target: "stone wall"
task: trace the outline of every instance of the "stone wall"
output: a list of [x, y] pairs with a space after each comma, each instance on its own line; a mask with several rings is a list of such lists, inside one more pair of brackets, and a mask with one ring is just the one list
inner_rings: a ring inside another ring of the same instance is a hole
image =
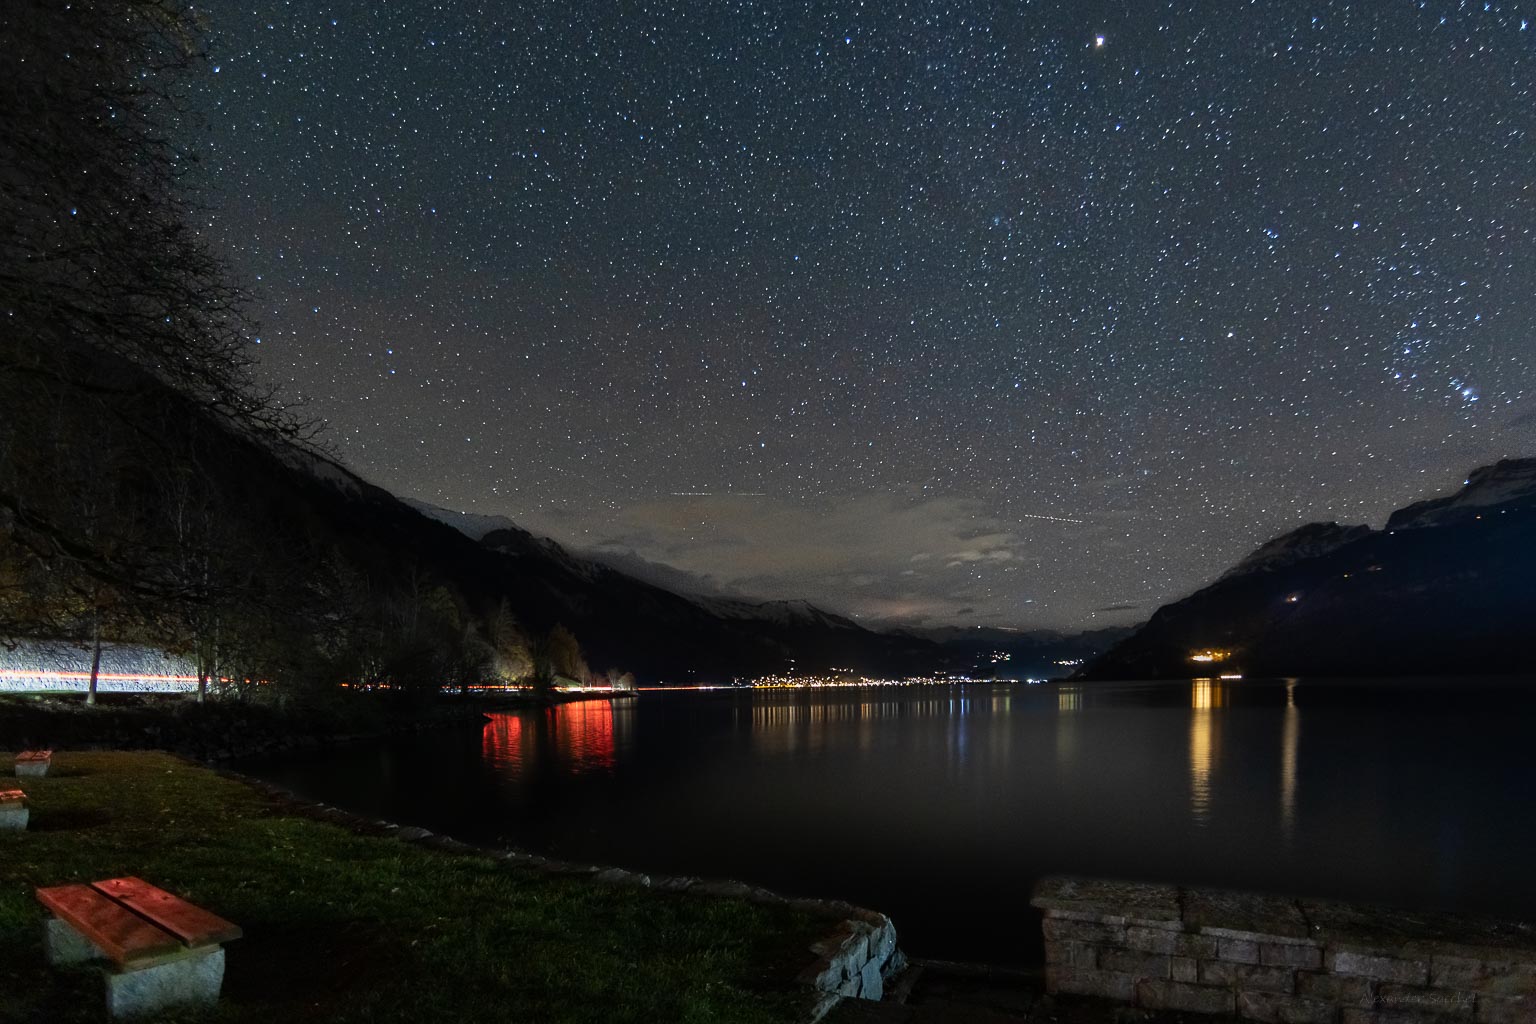
[[1102, 997], [1149, 1009], [1232, 1015], [1266, 1024], [1536, 1024], [1536, 926], [1226, 891], [1050, 877], [1038, 884], [1031, 903], [1043, 911], [1049, 992]]
[[812, 1021], [818, 1021], [845, 997], [879, 1001], [883, 997], [886, 979], [904, 969], [906, 961], [896, 944], [897, 939], [894, 925], [884, 914], [853, 907], [853, 915], [842, 921], [834, 932], [811, 946], [817, 958], [797, 979], [817, 992], [810, 1017]]

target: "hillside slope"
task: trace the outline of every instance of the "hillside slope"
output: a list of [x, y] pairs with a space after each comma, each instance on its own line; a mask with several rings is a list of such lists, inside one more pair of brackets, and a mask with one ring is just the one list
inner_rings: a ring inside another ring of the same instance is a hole
[[[1157, 611], [1146, 625], [1084, 668], [1083, 679], [1189, 677], [1219, 671], [1268, 676], [1493, 673], [1529, 671], [1536, 616], [1536, 459], [1506, 460], [1474, 471], [1457, 494], [1420, 502], [1392, 514], [1385, 529], [1312, 524], [1270, 542], [1216, 582]], [[1200, 652], [1217, 652], [1213, 661], [1191, 660]]]

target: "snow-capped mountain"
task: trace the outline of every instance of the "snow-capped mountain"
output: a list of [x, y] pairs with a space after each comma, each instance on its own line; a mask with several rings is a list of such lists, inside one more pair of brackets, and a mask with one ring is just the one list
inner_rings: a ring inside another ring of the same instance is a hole
[[1531, 671], [1536, 605], [1536, 459], [1508, 460], [1473, 471], [1457, 494], [1420, 501], [1392, 514], [1384, 530], [1314, 523], [1266, 543], [1211, 585], [1159, 609], [1145, 626], [1087, 666], [1082, 675], [1091, 678], [1187, 677], [1219, 670], [1254, 675], [1331, 675], [1430, 674]]
[[1424, 500], [1393, 513], [1386, 524], [1388, 530], [1412, 529], [1471, 521], [1491, 510], [1506, 515], [1515, 510], [1536, 508], [1536, 458], [1530, 459], [1508, 459], [1474, 470], [1467, 478], [1462, 488], [1452, 495]]
[[1337, 523], [1311, 523], [1269, 540], [1224, 573], [1221, 578], [1225, 578], [1252, 573], [1275, 571], [1300, 561], [1326, 554], [1371, 533], [1371, 528], [1364, 525], [1341, 525]]

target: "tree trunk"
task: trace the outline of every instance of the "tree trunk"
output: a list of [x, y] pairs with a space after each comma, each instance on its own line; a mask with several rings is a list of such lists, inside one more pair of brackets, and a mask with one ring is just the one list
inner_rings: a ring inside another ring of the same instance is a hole
[[102, 646], [101, 642], [100, 617], [98, 612], [95, 618], [94, 624], [93, 657], [86, 700], [86, 704], [93, 705], [97, 703], [97, 695]]

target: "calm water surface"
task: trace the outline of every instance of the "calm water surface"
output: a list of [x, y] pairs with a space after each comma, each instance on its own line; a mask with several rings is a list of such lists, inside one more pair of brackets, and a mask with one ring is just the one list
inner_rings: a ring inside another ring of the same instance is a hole
[[1536, 680], [1353, 682], [1279, 680], [646, 693], [636, 700], [494, 714], [483, 732], [446, 732], [292, 759], [247, 761], [243, 769], [336, 805], [466, 838], [652, 872], [739, 878], [793, 894], [842, 897], [891, 913], [911, 954], [1010, 963], [1039, 956], [1038, 927], [1026, 911], [1029, 887], [1042, 873], [1063, 872], [1211, 884], [1451, 909], [1536, 915], [1536, 758]]

